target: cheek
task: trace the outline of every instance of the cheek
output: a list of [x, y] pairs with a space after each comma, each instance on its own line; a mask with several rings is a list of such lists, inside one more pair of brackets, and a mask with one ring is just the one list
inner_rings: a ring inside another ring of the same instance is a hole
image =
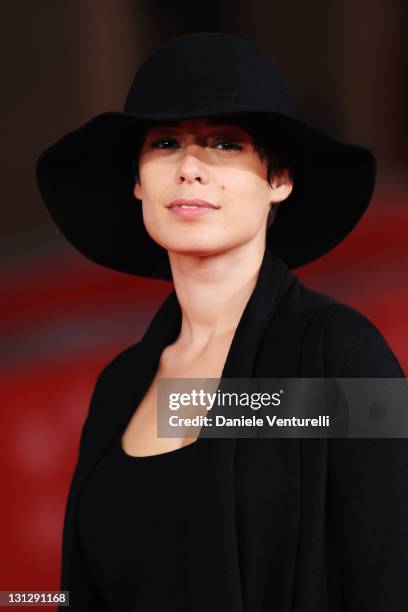
[[148, 164], [140, 171], [141, 185], [141, 191], [143, 204], [153, 209], [160, 205], [161, 200], [164, 187], [163, 174], [159, 169], [154, 167], [150, 164]]
[[222, 183], [223, 189], [223, 195], [228, 203], [231, 211], [238, 211], [243, 217], [252, 219], [256, 223], [262, 220], [269, 208], [270, 196], [267, 183], [263, 178], [251, 173], [244, 173], [244, 176], [235, 177], [235, 180], [225, 181]]
[[262, 188], [262, 186], [254, 184], [251, 189], [244, 193], [243, 198], [240, 203], [239, 220], [240, 232], [242, 236], [251, 237], [263, 232], [266, 225], [266, 221], [269, 209], [269, 202], [266, 196], [266, 190]]

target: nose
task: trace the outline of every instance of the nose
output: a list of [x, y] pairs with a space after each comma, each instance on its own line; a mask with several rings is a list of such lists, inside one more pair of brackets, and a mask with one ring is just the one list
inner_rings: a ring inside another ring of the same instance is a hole
[[182, 182], [192, 183], [196, 181], [205, 185], [208, 181], [208, 177], [207, 170], [204, 163], [196, 156], [190, 148], [183, 155], [178, 165], [176, 177], [178, 183], [184, 183]]

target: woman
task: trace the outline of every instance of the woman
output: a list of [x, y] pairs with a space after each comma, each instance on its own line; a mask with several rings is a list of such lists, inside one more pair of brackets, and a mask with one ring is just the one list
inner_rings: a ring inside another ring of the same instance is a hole
[[293, 113], [283, 77], [260, 50], [240, 37], [216, 33], [199, 33], [172, 39], [141, 66], [134, 79], [122, 113], [103, 113], [51, 146], [38, 160], [38, 185], [49, 211], [66, 238], [85, 256], [104, 266], [136, 275], [174, 280], [174, 289], [157, 312], [141, 341], [121, 352], [99, 374], [81, 436], [78, 459], [67, 502], [64, 527], [61, 589], [69, 591], [72, 610], [190, 610], [208, 612], [403, 610], [407, 603], [408, 537], [407, 444], [401, 439], [210, 438], [202, 427], [199, 436], [158, 438], [156, 428], [157, 382], [162, 378], [235, 378], [404, 377], [400, 365], [374, 324], [352, 308], [302, 285], [289, 270], [321, 257], [345, 238], [359, 221], [371, 198], [375, 174], [375, 159], [366, 148], [339, 142], [302, 121]]

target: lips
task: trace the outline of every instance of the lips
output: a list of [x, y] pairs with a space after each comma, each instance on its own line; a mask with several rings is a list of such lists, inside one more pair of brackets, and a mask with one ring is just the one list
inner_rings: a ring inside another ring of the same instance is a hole
[[216, 209], [220, 207], [207, 201], [202, 199], [192, 198], [184, 198], [182, 199], [178, 199], [171, 202], [168, 206], [169, 209], [176, 208], [180, 208], [185, 209], [192, 208], [190, 209], [203, 208], [212, 208]]

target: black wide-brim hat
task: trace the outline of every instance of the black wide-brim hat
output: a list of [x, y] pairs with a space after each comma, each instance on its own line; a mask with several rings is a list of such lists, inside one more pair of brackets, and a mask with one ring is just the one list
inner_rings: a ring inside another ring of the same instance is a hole
[[272, 143], [282, 138], [296, 155], [293, 191], [284, 202], [267, 234], [267, 243], [273, 254], [282, 259], [290, 269], [306, 264], [329, 252], [351, 232], [367, 208], [374, 188], [376, 165], [374, 156], [367, 148], [340, 141], [309, 124], [295, 114], [284, 78], [265, 53], [246, 39], [228, 34], [203, 32], [172, 38], [141, 65], [134, 78], [122, 112], [106, 112], [96, 116], [49, 147], [39, 157], [36, 168], [39, 190], [50, 214], [60, 231], [75, 248], [92, 261], [112, 269], [145, 277], [172, 280], [168, 252], [153, 240], [145, 229], [140, 202], [135, 199], [131, 162], [149, 122], [242, 114], [262, 119], [263, 139]]

